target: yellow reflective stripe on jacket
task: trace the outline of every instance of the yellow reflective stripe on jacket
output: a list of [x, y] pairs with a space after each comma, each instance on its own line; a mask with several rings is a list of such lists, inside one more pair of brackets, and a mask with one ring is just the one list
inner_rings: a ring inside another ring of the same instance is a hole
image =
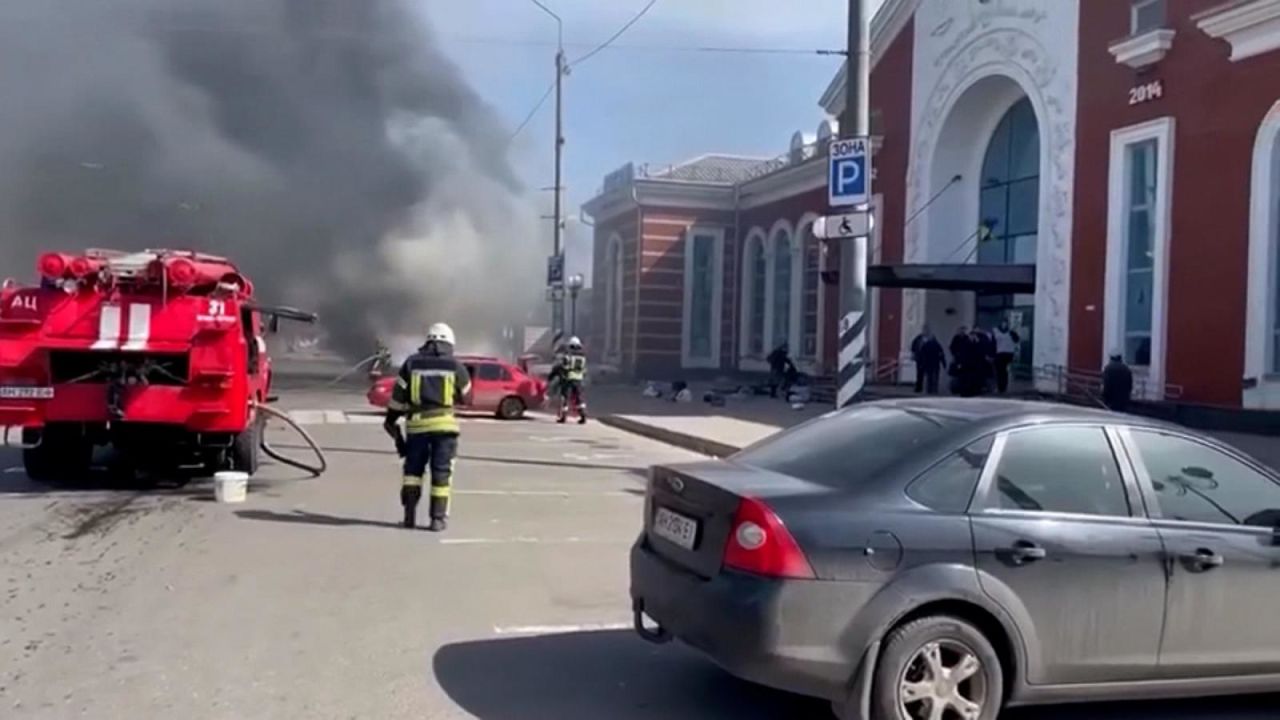
[[456, 418], [451, 411], [438, 411], [431, 413], [415, 413], [410, 415], [406, 423], [406, 431], [411, 434], [422, 433], [445, 433], [449, 432], [456, 433], [461, 430]]
[[447, 407], [453, 407], [455, 400], [456, 375], [453, 371], [444, 376], [443, 404]]

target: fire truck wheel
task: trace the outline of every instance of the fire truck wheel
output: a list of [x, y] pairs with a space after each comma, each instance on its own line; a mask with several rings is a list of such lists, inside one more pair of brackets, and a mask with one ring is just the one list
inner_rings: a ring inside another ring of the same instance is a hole
[[23, 443], [29, 445], [40, 443], [36, 447], [25, 449], [23, 455], [25, 472], [31, 480], [46, 482], [66, 482], [82, 480], [89, 470], [92, 458], [93, 446], [78, 429], [55, 426], [49, 426], [42, 430], [29, 429], [23, 431]]
[[232, 469], [253, 475], [257, 473], [260, 462], [260, 449], [263, 427], [263, 417], [259, 414], [243, 432], [237, 435], [230, 452]]

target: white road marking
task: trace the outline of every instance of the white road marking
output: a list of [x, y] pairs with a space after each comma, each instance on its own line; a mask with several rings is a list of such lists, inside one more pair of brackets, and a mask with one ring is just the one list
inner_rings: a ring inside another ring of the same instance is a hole
[[4, 474], [12, 474], [25, 473], [24, 468], [20, 467], [11, 467], [4, 470]]
[[514, 538], [444, 538], [439, 541], [441, 545], [496, 545], [519, 544], [631, 544], [634, 540], [612, 540], [581, 538], [577, 537], [559, 538], [518, 537]]
[[544, 635], [629, 630], [633, 628], [632, 623], [604, 623], [600, 624], [560, 625], [505, 626], [495, 626], [492, 631], [497, 635], [525, 635], [529, 636]]
[[326, 424], [345, 424], [347, 421], [347, 414], [339, 410], [323, 410], [324, 422]]

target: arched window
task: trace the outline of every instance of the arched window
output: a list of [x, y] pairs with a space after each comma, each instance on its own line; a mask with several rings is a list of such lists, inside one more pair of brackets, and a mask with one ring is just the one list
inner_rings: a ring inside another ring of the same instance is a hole
[[753, 234], [746, 240], [743, 271], [744, 347], [744, 354], [750, 357], [762, 357], [765, 352], [766, 309], [767, 305], [768, 270], [763, 233]]
[[773, 265], [772, 284], [772, 331], [769, 346], [769, 351], [790, 340], [792, 296], [792, 252], [793, 248], [791, 234], [784, 228], [778, 228], [774, 233], [771, 244]]
[[1270, 332], [1270, 361], [1267, 366], [1271, 375], [1280, 375], [1280, 129], [1276, 129], [1272, 143], [1270, 183], [1269, 212], [1269, 220], [1266, 230], [1269, 234], [1270, 264], [1269, 301], [1268, 305], [1271, 314], [1269, 326]]
[[816, 359], [818, 354], [820, 314], [819, 300], [820, 284], [820, 241], [814, 236], [812, 221], [804, 223], [801, 235], [804, 263], [802, 290], [801, 328], [799, 356], [805, 359]]
[[[1025, 97], [1006, 112], [994, 131], [984, 157], [981, 179], [980, 224], [977, 230], [977, 246], [968, 258], [976, 257], [979, 264], [1032, 264], [1036, 263], [1040, 200], [1040, 134], [1034, 107]], [[1034, 315], [1034, 296], [985, 293], [978, 293], [976, 322], [989, 330], [1006, 320], [1020, 334], [1022, 355], [1014, 360], [1019, 364], [1030, 364], [1032, 356], [1031, 334]]]

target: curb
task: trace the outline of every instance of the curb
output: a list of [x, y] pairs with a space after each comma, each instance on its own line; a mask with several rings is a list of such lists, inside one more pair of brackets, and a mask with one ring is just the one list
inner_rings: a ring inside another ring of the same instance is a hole
[[617, 415], [604, 415], [600, 419], [601, 424], [677, 447], [717, 458], [725, 458], [738, 452], [740, 448], [704, 438], [633, 420]]

